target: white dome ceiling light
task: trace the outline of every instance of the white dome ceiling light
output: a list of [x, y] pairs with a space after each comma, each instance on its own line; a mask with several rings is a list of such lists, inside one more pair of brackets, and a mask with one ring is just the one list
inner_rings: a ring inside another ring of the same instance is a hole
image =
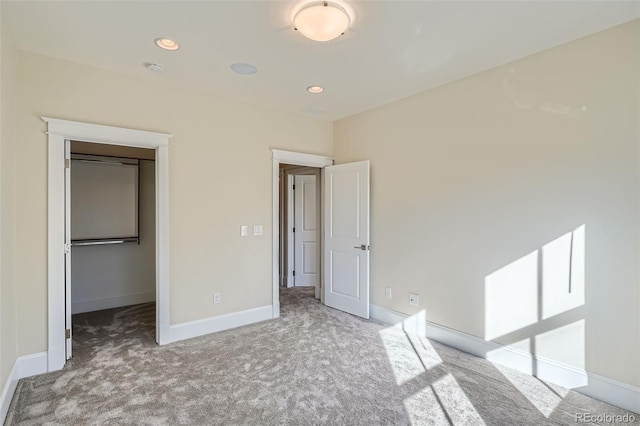
[[351, 23], [352, 19], [346, 9], [339, 4], [331, 1], [312, 1], [302, 5], [293, 17], [293, 23], [294, 29], [298, 31], [308, 38], [315, 41], [328, 41], [344, 34]]

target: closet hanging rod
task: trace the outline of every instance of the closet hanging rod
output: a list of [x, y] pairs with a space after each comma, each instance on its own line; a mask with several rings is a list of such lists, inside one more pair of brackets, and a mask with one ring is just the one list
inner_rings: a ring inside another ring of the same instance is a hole
[[114, 165], [138, 165], [136, 164], [128, 163], [124, 163], [116, 161], [93, 160], [82, 159], [74, 159], [72, 160], [77, 161], [89, 163], [100, 163]]
[[141, 160], [136, 159], [121, 157], [110, 157], [94, 155], [82, 154], [77, 154], [71, 153], [71, 160], [80, 162], [91, 163], [99, 163], [113, 165], [120, 165], [139, 166]]
[[80, 240], [72, 240], [71, 246], [89, 246], [98, 245], [119, 244], [131, 242], [139, 243], [139, 237], [129, 237], [131, 238], [109, 239], [102, 239]]

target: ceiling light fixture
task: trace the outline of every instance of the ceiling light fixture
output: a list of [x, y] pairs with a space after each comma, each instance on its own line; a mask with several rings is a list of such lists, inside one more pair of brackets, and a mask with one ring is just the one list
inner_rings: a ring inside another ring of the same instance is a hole
[[306, 88], [309, 93], [316, 94], [322, 93], [324, 90], [323, 86], [313, 85]]
[[303, 5], [295, 14], [293, 18], [294, 29], [298, 31], [308, 38], [315, 41], [329, 41], [343, 34], [347, 29], [351, 22], [351, 17], [345, 8], [337, 3], [329, 1], [312, 1]]
[[173, 40], [166, 38], [156, 38], [154, 41], [157, 46], [163, 49], [167, 50], [174, 51], [179, 49], [179, 44]]

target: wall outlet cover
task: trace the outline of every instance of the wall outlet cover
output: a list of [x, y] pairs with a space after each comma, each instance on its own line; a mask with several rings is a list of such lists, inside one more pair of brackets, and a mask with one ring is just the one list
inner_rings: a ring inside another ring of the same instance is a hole
[[220, 304], [221, 302], [221, 293], [217, 292], [216, 291], [213, 295], [213, 303], [216, 304]]
[[244, 237], [248, 236], [248, 226], [246, 225], [242, 225], [241, 228], [240, 234], [243, 238]]
[[254, 234], [255, 236], [262, 235], [263, 233], [263, 229], [262, 225], [254, 225]]
[[385, 297], [388, 298], [392, 298], [392, 291], [390, 287], [386, 287], [385, 290]]
[[409, 303], [410, 305], [419, 306], [419, 296], [418, 294], [410, 293], [409, 296]]

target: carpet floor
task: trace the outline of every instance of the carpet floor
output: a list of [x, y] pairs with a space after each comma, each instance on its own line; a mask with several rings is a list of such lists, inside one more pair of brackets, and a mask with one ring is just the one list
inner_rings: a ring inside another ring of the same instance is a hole
[[625, 415], [623, 410], [437, 343], [373, 321], [364, 320], [324, 306], [314, 299], [312, 288], [283, 289], [281, 296], [281, 318], [163, 346], [155, 345], [154, 304], [146, 304], [74, 316], [74, 356], [61, 371], [27, 378], [19, 381], [5, 425], [81, 425], [125, 424], [148, 425], [423, 425], [543, 425], [576, 424], [576, 414]]

